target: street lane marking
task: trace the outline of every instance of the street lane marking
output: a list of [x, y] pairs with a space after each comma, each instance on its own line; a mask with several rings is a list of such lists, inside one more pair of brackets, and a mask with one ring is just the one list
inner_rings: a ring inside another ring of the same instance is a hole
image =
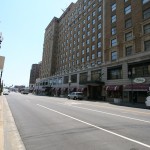
[[67, 105], [77, 105], [82, 103], [76, 102], [70, 102], [66, 101], [66, 102], [62, 104]]
[[[90, 104], [85, 104], [84, 102], [84, 105], [88, 105], [92, 106], [101, 107], [112, 109], [122, 110], [125, 111], [129, 112], [133, 112], [137, 113], [142, 114], [150, 115], [150, 113], [148, 112], [142, 112], [131, 110], [123, 109], [114, 107], [102, 106]], [[83, 104], [83, 103], [82, 102], [82, 104]]]
[[116, 114], [106, 112], [97, 110], [95, 110], [87, 108], [76, 106], [72, 106], [71, 104], [71, 107], [75, 107], [78, 108], [92, 111], [101, 113], [114, 116], [120, 117], [124, 118], [138, 121], [148, 123], [150, 123], [150, 121], [140, 119], [129, 117]]
[[38, 104], [36, 105], [40, 107], [41, 107], [54, 112], [67, 117], [82, 123], [93, 127], [106, 132], [119, 137], [127, 140], [138, 144], [148, 148], [150, 148], [150, 145], [148, 145], [139, 141], [137, 141], [122, 135], [116, 133], [105, 129], [92, 124], [81, 120], [66, 114], [60, 112], [53, 109], [51, 109], [42, 105]]

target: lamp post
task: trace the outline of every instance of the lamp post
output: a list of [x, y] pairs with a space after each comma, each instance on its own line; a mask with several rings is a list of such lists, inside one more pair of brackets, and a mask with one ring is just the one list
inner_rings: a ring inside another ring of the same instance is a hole
[[133, 103], [134, 102], [133, 99], [133, 82], [135, 71], [133, 67], [132, 70], [129, 70], [128, 75], [131, 81], [131, 102]]
[[0, 34], [0, 47], [1, 49], [1, 44], [3, 40], [2, 33], [1, 31]]
[[69, 79], [68, 82], [69, 87], [68, 88], [68, 93], [69, 95], [70, 91], [71, 79]]
[[2, 77], [2, 73], [3, 73], [1, 69], [0, 78], [0, 96], [3, 90]]

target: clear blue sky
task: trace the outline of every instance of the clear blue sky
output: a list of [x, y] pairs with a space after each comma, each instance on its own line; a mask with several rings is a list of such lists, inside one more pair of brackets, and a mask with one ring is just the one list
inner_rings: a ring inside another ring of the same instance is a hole
[[0, 0], [0, 31], [2, 34], [4, 39], [1, 45], [0, 54], [1, 56], [5, 56], [5, 61], [3, 73], [3, 78], [2, 76], [3, 81], [6, 86], [15, 85], [24, 85], [28, 86], [29, 82], [30, 72], [32, 64], [40, 62], [42, 59], [42, 55], [45, 29], [51, 20], [55, 16], [60, 17], [62, 13], [62, 9], [67, 8], [71, 2], [75, 2], [78, 0]]

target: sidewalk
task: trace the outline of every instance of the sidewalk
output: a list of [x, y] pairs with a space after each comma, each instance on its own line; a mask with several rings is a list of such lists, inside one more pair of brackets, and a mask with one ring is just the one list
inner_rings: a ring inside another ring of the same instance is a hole
[[1, 95], [0, 98], [0, 150], [4, 150], [4, 135], [3, 132], [4, 134], [3, 127], [4, 124], [3, 119], [3, 100]]
[[4, 95], [0, 96], [0, 139], [3, 139], [1, 140], [0, 141], [0, 150], [25, 150], [25, 148], [20, 136], [14, 120], [8, 104], [6, 99]]

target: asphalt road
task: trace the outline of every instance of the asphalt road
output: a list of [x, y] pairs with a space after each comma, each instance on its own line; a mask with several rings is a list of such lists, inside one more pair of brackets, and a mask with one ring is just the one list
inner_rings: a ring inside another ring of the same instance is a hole
[[76, 100], [69, 100], [65, 98], [58, 98], [42, 96], [28, 95], [24, 95], [17, 93], [12, 92], [6, 97], [12, 113], [18, 129], [23, 142], [27, 150], [146, 150], [150, 149], [150, 110], [146, 109], [133, 108], [118, 106], [112, 104], [101, 102], [80, 101]]

